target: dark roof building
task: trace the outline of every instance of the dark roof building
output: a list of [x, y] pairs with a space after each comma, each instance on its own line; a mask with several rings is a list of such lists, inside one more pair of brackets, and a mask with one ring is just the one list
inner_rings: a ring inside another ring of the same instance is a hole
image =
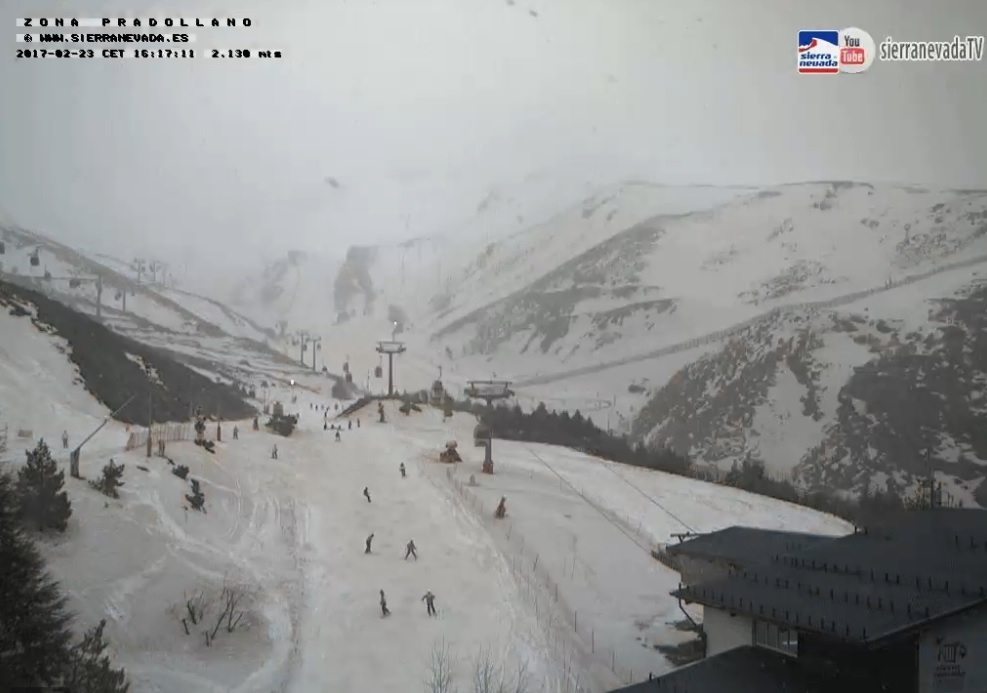
[[828, 537], [734, 527], [685, 541], [666, 550], [682, 564], [683, 584], [674, 594], [684, 601], [703, 604], [708, 658], [649, 682], [621, 690], [686, 693], [809, 692], [849, 689], [903, 693], [987, 691], [987, 511], [940, 509], [899, 513], [846, 537]]

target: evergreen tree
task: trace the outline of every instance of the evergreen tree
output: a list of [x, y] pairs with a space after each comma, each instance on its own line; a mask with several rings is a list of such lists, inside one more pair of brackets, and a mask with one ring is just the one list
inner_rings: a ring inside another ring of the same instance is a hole
[[53, 529], [64, 532], [72, 512], [70, 502], [64, 489], [64, 471], [59, 471], [47, 445], [42, 438], [38, 443], [34, 450], [26, 452], [27, 462], [18, 472], [17, 487], [21, 516], [39, 530]]
[[125, 484], [121, 479], [125, 465], [116, 465], [111, 458], [109, 463], [103, 467], [101, 477], [95, 481], [90, 481], [90, 485], [104, 494], [112, 498], [119, 498], [118, 488]]
[[71, 635], [68, 626], [71, 618], [65, 608], [65, 601], [57, 585], [45, 571], [44, 563], [32, 540], [25, 535], [19, 523], [20, 505], [12, 477], [0, 472], [0, 584], [0, 690], [8, 690], [16, 686], [38, 686], [56, 684], [67, 654]]
[[129, 686], [124, 669], [113, 669], [108, 655], [104, 654], [108, 644], [103, 640], [103, 633], [106, 623], [105, 618], [96, 626], [87, 631], [82, 640], [70, 649], [63, 684], [74, 693], [127, 693]]

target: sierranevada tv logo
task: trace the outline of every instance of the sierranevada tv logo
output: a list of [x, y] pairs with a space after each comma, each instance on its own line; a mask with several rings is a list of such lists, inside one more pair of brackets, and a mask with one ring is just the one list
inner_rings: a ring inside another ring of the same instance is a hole
[[841, 30], [802, 30], [798, 32], [798, 74], [818, 75], [865, 72], [878, 58], [883, 62], [983, 61], [985, 36], [957, 36], [947, 41], [902, 41], [887, 37], [878, 46], [870, 34], [859, 28], [851, 27]]

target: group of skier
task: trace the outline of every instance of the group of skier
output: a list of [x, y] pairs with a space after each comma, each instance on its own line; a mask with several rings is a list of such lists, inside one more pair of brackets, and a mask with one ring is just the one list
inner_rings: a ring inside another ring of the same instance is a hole
[[[433, 617], [437, 616], [437, 612], [435, 606], [435, 596], [429, 589], [422, 598], [421, 601], [425, 602], [428, 616]], [[405, 546], [405, 551], [404, 560], [407, 561], [410, 557], [418, 561], [417, 547], [413, 539], [410, 539]], [[386, 595], [383, 589], [380, 589], [380, 604], [382, 617], [387, 617], [391, 613], [387, 605]], [[375, 533], [371, 532], [365, 539], [365, 546], [364, 555], [372, 554], [372, 543], [375, 537]], [[399, 464], [399, 470], [402, 478], [406, 478], [407, 472], [404, 462]], [[370, 504], [372, 501], [368, 486], [363, 489], [363, 495]]]

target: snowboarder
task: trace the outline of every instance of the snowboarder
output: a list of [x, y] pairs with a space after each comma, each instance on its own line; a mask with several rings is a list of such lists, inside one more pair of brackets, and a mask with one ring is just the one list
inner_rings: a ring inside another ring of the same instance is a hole
[[365, 554], [371, 554], [371, 545], [375, 535], [372, 533], [365, 539]]
[[406, 546], [406, 554], [403, 560], [407, 560], [411, 556], [415, 557], [416, 562], [418, 558], [416, 547], [414, 541], [410, 540]]
[[239, 431], [238, 426], [234, 426], [233, 431], [233, 438], [234, 440], [238, 440], [238, 435]]
[[68, 447], [68, 443], [69, 437], [67, 431], [63, 431], [62, 437], [63, 447], [63, 448], [67, 449]]
[[271, 459], [277, 460], [278, 458], [278, 448], [276, 444], [272, 447]]
[[340, 432], [338, 429], [335, 433], [335, 440], [336, 442], [340, 442], [341, 439]]
[[348, 430], [351, 430], [352, 428], [352, 420], [349, 420], [348, 423]]
[[364, 487], [363, 494], [366, 498], [369, 504], [371, 502], [371, 498], [369, 492], [368, 487]]
[[422, 598], [422, 601], [426, 602], [428, 616], [437, 616], [434, 604], [435, 595], [428, 590]]
[[402, 462], [399, 467], [399, 468], [402, 478], [406, 478], [406, 468], [403, 462]]
[[390, 615], [390, 612], [388, 608], [384, 591], [381, 588], [380, 593], [380, 604], [382, 611], [382, 617], [386, 617]]

